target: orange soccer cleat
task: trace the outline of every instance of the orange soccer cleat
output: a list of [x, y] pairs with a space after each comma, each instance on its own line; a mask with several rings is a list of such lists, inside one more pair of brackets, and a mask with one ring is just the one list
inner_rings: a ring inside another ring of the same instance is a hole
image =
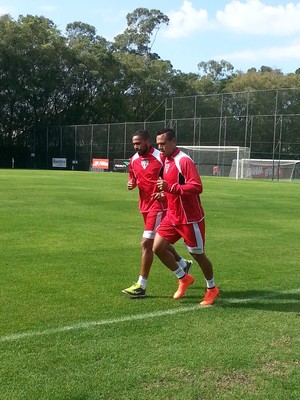
[[178, 299], [182, 297], [185, 293], [187, 288], [194, 282], [194, 277], [188, 274], [184, 274], [186, 275], [182, 278], [178, 280], [178, 288], [174, 295], [173, 296], [174, 299]]
[[211, 306], [214, 302], [218, 296], [219, 294], [219, 290], [217, 287], [213, 287], [215, 288], [207, 289], [204, 299], [200, 302], [201, 307], [202, 306]]

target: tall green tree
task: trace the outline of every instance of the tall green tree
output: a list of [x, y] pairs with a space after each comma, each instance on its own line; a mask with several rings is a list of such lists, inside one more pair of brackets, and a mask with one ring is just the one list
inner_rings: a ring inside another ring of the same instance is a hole
[[64, 42], [52, 21], [43, 17], [21, 16], [15, 22], [10, 16], [3, 16], [0, 20], [0, 103], [2, 118], [2, 129], [7, 140], [20, 140], [27, 135], [29, 128], [35, 127], [40, 123], [44, 123], [55, 110], [55, 102], [60, 94], [57, 88], [63, 80], [61, 73], [61, 58], [64, 51]]
[[168, 25], [169, 19], [167, 16], [157, 9], [137, 8], [131, 13], [127, 14], [126, 18], [127, 20], [127, 27], [124, 33], [120, 34], [115, 37], [115, 48], [120, 51], [124, 52], [128, 52], [140, 55], [149, 55], [151, 52], [151, 40], [155, 40], [158, 31], [162, 25]]
[[67, 106], [68, 110], [66, 117], [65, 123], [85, 124], [98, 122], [103, 122], [106, 116], [101, 107], [101, 97], [107, 88], [114, 83], [111, 80], [111, 70], [117, 71], [114, 67], [115, 62], [110, 49], [110, 43], [102, 37], [96, 35], [96, 29], [92, 26], [79, 22], [75, 22], [67, 25], [66, 30], [66, 41], [68, 49], [66, 64], [67, 77], [65, 93], [68, 104]]
[[169, 18], [160, 11], [155, 9], [138, 8], [127, 15], [127, 27], [124, 33], [120, 34], [115, 37], [114, 45], [115, 53], [124, 69], [124, 84], [127, 86], [125, 90], [127, 109], [127, 113], [129, 120], [139, 121], [147, 118], [162, 100], [170, 94], [170, 82], [174, 72], [170, 61], [162, 61], [157, 54], [151, 52], [152, 45], [161, 26], [169, 24]]
[[218, 61], [214, 60], [211, 60], [207, 61], [202, 61], [198, 64], [198, 68], [201, 76], [205, 76], [215, 81], [228, 78], [229, 77], [233, 75], [234, 69], [233, 65], [229, 62], [225, 60]]

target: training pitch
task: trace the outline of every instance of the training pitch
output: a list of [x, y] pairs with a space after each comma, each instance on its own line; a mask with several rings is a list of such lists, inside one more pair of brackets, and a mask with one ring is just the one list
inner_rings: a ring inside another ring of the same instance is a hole
[[[220, 288], [221, 294], [214, 307], [202, 308], [198, 305], [205, 292], [204, 281], [199, 269], [194, 265], [191, 271], [196, 280], [181, 300], [173, 301], [172, 296], [177, 287], [176, 277], [155, 258], [147, 288], [147, 298], [133, 301], [120, 293], [137, 279], [140, 265], [140, 245], [143, 223], [137, 207], [138, 192], [126, 190], [127, 175], [123, 173], [101, 173], [58, 171], [0, 170], [0, 214], [1, 236], [0, 283], [1, 287], [0, 360], [0, 400], [31, 400], [168, 399], [172, 400], [225, 399], [298, 400], [300, 396], [300, 345], [299, 341], [300, 279], [299, 269], [300, 253], [300, 215], [299, 210], [300, 184], [292, 182], [249, 181], [215, 177], [203, 178], [204, 188], [202, 200], [206, 214], [206, 251], [214, 265], [216, 282]], [[180, 241], [175, 247], [183, 256], [188, 257], [185, 247]]]

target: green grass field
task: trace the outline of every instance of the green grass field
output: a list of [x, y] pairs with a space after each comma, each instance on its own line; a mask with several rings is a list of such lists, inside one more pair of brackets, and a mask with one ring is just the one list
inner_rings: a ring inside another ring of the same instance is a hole
[[[138, 278], [140, 258], [140, 243], [143, 226], [137, 207], [138, 193], [126, 190], [127, 174], [53, 171], [0, 170], [0, 285], [0, 400], [52, 400], [147, 399], [194, 400], [225, 399], [300, 400], [300, 346], [299, 342], [300, 278], [300, 214], [299, 209], [300, 185], [292, 182], [239, 181], [219, 178], [203, 178], [204, 190], [202, 200], [206, 213], [206, 251], [214, 264], [215, 278], [222, 294], [214, 307], [202, 308], [197, 305], [205, 292], [204, 279], [195, 264], [190, 272], [195, 276], [195, 283], [178, 302], [171, 299], [178, 285], [175, 276], [155, 258], [147, 289], [147, 299], [131, 300], [121, 295], [121, 290]], [[188, 257], [185, 247], [180, 241], [175, 247], [183, 256]]]

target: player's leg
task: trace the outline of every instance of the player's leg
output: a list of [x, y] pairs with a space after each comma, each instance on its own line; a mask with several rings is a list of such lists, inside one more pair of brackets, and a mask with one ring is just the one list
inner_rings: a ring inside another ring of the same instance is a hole
[[[141, 244], [142, 253], [140, 274], [138, 282], [142, 285], [145, 290], [147, 281], [153, 261], [154, 256], [153, 251], [153, 244], [155, 233], [157, 229], [165, 215], [166, 212], [156, 211], [154, 212], [150, 212], [144, 215], [145, 228]], [[180, 255], [170, 243], [169, 246], [169, 250], [173, 255], [175, 259], [178, 266], [180, 266], [187, 274], [193, 263], [192, 260], [186, 260], [180, 256]]]
[[155, 236], [153, 247], [153, 250], [155, 253], [165, 266], [166, 266], [172, 271], [176, 271], [178, 267], [177, 263], [174, 256], [173, 252], [171, 251], [170, 242], [164, 238], [157, 232]]
[[179, 266], [187, 273], [189, 273], [191, 266], [192, 268], [193, 262], [194, 261], [190, 260], [184, 259], [176, 250], [170, 243], [169, 248], [169, 250], [173, 255], [176, 261], [178, 266]]
[[140, 273], [137, 282], [134, 282], [134, 284], [128, 288], [122, 290], [122, 293], [127, 295], [133, 298], [138, 298], [145, 297], [146, 291], [147, 282], [150, 271], [153, 261], [154, 256], [152, 251], [154, 238], [156, 228], [160, 223], [164, 213], [160, 211], [156, 212], [143, 213], [144, 225], [144, 230], [141, 242], [141, 260]]
[[205, 235], [205, 227], [204, 220], [200, 222], [183, 226], [182, 227], [182, 234], [184, 238], [185, 243], [190, 253], [198, 263], [203, 273], [206, 282], [206, 286], [207, 290], [204, 298], [199, 305], [208, 306], [213, 304], [219, 294], [219, 289], [215, 286], [213, 266], [212, 263], [206, 255], [204, 251]]
[[211, 262], [208, 258], [205, 253], [200, 254], [192, 253], [192, 255], [198, 263], [202, 271], [205, 278], [206, 284], [206, 293], [203, 299], [200, 303], [201, 306], [208, 306], [212, 305], [218, 296], [219, 294], [219, 290], [217, 286], [215, 285], [213, 267]]
[[180, 239], [180, 234], [179, 236], [175, 228], [164, 219], [158, 228], [155, 236], [153, 246], [153, 250], [155, 253], [163, 263], [166, 266], [175, 274], [178, 279], [178, 289], [172, 298], [177, 299], [184, 295], [187, 288], [194, 282], [194, 278], [190, 275], [185, 272], [177, 263], [175, 259], [174, 255], [170, 250], [170, 244], [175, 242]]
[[154, 258], [152, 247], [153, 249], [153, 243], [154, 239], [152, 238], [147, 238], [143, 237], [141, 243], [141, 249], [142, 253], [141, 256], [141, 263], [140, 276], [142, 276], [147, 281]]

